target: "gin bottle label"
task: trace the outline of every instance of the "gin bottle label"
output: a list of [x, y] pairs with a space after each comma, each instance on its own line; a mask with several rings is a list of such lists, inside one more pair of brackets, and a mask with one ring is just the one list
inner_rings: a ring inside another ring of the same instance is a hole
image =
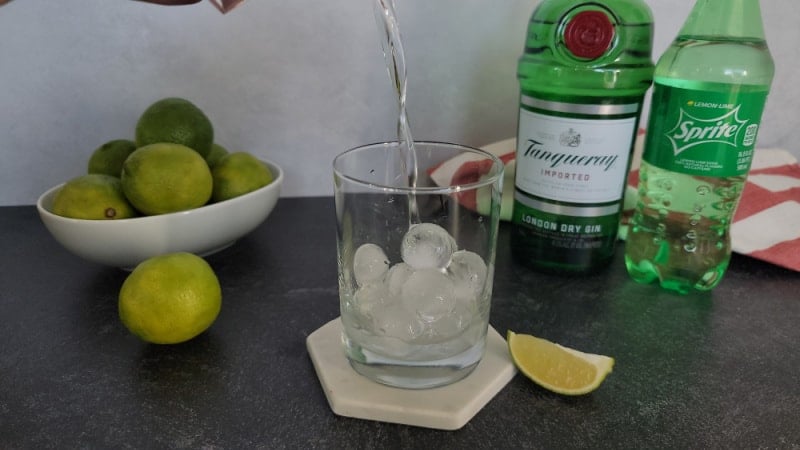
[[531, 235], [547, 241], [551, 247], [581, 249], [601, 248], [615, 238], [632, 145], [635, 134], [640, 102], [616, 104], [575, 104], [541, 100], [536, 98], [523, 96], [520, 114], [516, 162], [514, 222], [527, 228]]
[[[620, 200], [623, 192], [631, 146], [634, 137], [639, 103], [612, 105], [582, 105], [538, 100], [531, 97], [523, 97], [523, 104], [557, 109], [557, 111], [537, 112], [521, 107], [519, 121], [519, 135], [516, 161], [518, 174], [515, 181], [517, 189], [526, 194], [556, 201], [585, 204], [614, 202]], [[571, 117], [564, 117], [564, 113], [573, 113]], [[559, 117], [556, 112], [563, 113]]]

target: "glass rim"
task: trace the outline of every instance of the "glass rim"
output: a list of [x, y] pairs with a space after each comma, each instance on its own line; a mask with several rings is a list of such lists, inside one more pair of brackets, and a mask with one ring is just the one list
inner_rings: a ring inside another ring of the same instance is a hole
[[399, 145], [400, 141], [382, 141], [361, 145], [348, 149], [334, 157], [332, 165], [335, 176], [354, 184], [386, 192], [405, 193], [446, 194], [475, 190], [493, 184], [503, 177], [505, 166], [499, 157], [484, 150], [466, 145], [440, 141], [422, 140], [424, 141], [414, 141], [414, 145], [421, 145], [444, 146], [461, 149], [467, 152], [482, 156], [492, 161], [492, 168], [496, 170], [494, 174], [485, 178], [482, 177], [476, 181], [468, 183], [454, 185], [413, 187], [407, 186], [392, 186], [368, 181], [344, 173], [338, 166], [337, 162], [354, 153], [376, 147], [385, 148]]

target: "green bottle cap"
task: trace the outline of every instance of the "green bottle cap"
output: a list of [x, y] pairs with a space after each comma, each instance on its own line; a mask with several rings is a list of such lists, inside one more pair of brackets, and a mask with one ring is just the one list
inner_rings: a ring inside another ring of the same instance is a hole
[[564, 29], [563, 36], [564, 41], [567, 48], [573, 55], [579, 58], [595, 59], [604, 54], [608, 49], [615, 35], [615, 30], [614, 26], [606, 14], [600, 11], [582, 11], [571, 18]]

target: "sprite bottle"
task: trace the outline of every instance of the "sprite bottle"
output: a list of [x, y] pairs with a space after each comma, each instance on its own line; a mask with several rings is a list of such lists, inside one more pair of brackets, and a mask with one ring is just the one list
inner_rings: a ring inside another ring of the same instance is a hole
[[765, 41], [758, 0], [698, 0], [674, 42], [658, 61], [644, 153], [639, 175], [638, 200], [630, 226], [625, 254], [626, 267], [631, 277], [641, 283], [658, 282], [665, 289], [685, 293], [691, 290], [709, 291], [720, 282], [730, 261], [731, 249], [729, 229], [752, 161], [759, 124], [774, 72], [774, 65]]
[[651, 85], [653, 73], [652, 48], [652, 13], [642, 0], [608, 0], [604, 1], [544, 0], [535, 9], [530, 20], [524, 52], [518, 63], [518, 77], [521, 89], [518, 127], [512, 241], [512, 254], [519, 263], [546, 272], [588, 273], [607, 266], [614, 254], [625, 186], [644, 95]]

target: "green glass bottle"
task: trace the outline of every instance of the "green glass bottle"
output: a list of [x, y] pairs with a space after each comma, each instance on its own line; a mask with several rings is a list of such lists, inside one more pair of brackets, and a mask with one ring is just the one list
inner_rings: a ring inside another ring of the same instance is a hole
[[750, 167], [762, 113], [774, 73], [774, 63], [766, 45], [758, 0], [698, 0], [675, 40], [659, 60], [655, 72], [655, 83], [638, 188], [638, 201], [630, 226], [625, 253], [625, 261], [628, 272], [634, 280], [643, 283], [658, 282], [663, 288], [681, 293], [710, 290], [720, 282], [729, 264], [731, 253], [729, 229]]
[[609, 0], [602, 2], [566, 0], [543, 0], [534, 11], [530, 20], [524, 52], [518, 64], [518, 77], [521, 89], [516, 162], [515, 189], [513, 217], [512, 253], [517, 261], [532, 268], [549, 272], [588, 273], [607, 266], [614, 254], [625, 186], [644, 95], [652, 81], [652, 13], [642, 0]]

